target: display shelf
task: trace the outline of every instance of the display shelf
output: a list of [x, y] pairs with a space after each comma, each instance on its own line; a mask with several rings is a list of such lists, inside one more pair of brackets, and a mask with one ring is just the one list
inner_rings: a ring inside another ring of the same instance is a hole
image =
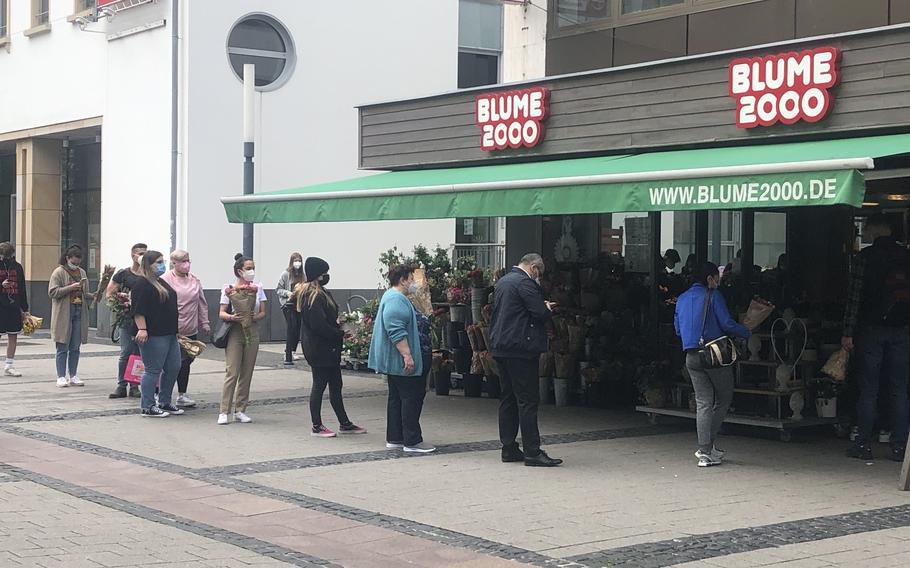
[[[822, 418], [806, 417], [801, 420], [783, 419], [768, 417], [760, 417], [729, 414], [724, 418], [724, 423], [744, 425], [753, 427], [768, 428], [778, 430], [782, 441], [790, 441], [792, 430], [803, 428], [830, 425], [836, 427], [839, 423], [839, 418]], [[669, 416], [688, 419], [696, 419], [696, 413], [685, 409], [669, 408], [661, 408], [645, 406], [636, 406], [634, 410], [647, 414], [654, 422], [658, 416]]]

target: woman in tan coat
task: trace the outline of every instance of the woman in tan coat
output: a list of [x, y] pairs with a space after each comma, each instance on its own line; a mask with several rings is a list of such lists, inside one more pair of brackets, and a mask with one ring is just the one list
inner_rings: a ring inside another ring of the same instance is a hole
[[91, 297], [86, 291], [88, 280], [85, 270], [80, 267], [82, 260], [82, 249], [77, 245], [72, 245], [61, 256], [60, 265], [50, 276], [48, 295], [52, 303], [51, 314], [51, 337], [56, 346], [56, 368], [58, 377], [57, 387], [84, 386], [77, 374], [81, 345], [87, 343], [88, 335], [88, 325], [87, 302], [91, 301]]

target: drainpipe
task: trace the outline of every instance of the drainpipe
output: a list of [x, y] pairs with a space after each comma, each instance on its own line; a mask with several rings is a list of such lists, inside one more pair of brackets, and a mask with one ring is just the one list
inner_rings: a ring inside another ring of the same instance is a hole
[[172, 109], [171, 124], [171, 183], [170, 206], [170, 247], [171, 251], [175, 250], [177, 245], [177, 197], [179, 152], [178, 148], [179, 108], [179, 95], [178, 91], [179, 81], [179, 0], [171, 0], [172, 51], [171, 56], [172, 67], [171, 72], [172, 87], [171, 100]]

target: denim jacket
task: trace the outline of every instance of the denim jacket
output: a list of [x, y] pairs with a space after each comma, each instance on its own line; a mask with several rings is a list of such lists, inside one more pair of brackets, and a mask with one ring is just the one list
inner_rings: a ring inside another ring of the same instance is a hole
[[377, 311], [369, 354], [368, 367], [378, 373], [397, 376], [406, 376], [404, 372], [404, 361], [395, 345], [402, 340], [407, 340], [415, 367], [414, 373], [409, 376], [420, 377], [423, 370], [420, 339], [416, 311], [411, 303], [402, 293], [395, 289], [389, 289], [384, 294]]

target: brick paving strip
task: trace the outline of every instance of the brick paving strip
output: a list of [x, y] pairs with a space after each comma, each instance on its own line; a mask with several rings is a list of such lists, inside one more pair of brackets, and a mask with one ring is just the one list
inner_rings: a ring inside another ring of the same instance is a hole
[[[303, 507], [298, 504], [187, 476], [74, 449], [1, 431], [0, 442], [7, 473], [116, 509], [248, 549], [300, 566], [320, 566], [334, 562], [349, 568], [367, 567], [374, 568], [456, 566], [460, 568], [515, 567], [521, 564], [495, 554], [487, 555], [342, 516]], [[541, 561], [538, 566], [579, 566], [572, 562], [536, 555]]]
[[910, 505], [899, 506], [806, 519], [697, 535], [618, 548], [574, 556], [571, 560], [590, 566], [618, 567], [625, 566], [641, 568], [662, 568], [689, 562], [784, 546], [910, 526]]

